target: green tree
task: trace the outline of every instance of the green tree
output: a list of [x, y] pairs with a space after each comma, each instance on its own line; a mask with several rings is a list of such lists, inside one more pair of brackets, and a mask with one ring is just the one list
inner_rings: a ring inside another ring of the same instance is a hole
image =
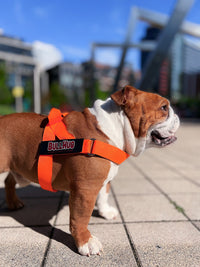
[[50, 101], [49, 101], [51, 106], [59, 108], [61, 105], [66, 103], [67, 101], [66, 96], [62, 90], [60, 88], [58, 83], [57, 82], [53, 82], [50, 87]]
[[97, 79], [94, 83], [94, 88], [86, 88], [85, 91], [85, 103], [84, 103], [86, 107], [90, 106], [94, 103], [91, 102], [91, 90], [94, 90], [95, 98], [96, 99], [100, 99], [104, 100], [108, 98], [111, 92], [109, 91], [105, 91], [105, 92], [100, 89], [100, 84], [98, 80]]
[[7, 82], [7, 75], [5, 67], [5, 65], [4, 63], [0, 63], [0, 104], [4, 104], [8, 105], [13, 104], [14, 99], [11, 92], [8, 87]]

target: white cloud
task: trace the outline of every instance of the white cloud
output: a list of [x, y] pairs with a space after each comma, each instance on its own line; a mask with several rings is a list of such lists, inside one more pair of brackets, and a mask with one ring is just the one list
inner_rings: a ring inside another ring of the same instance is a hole
[[62, 60], [62, 55], [61, 53], [56, 47], [51, 44], [44, 43], [39, 41], [35, 41], [33, 44], [33, 54], [40, 67], [43, 69], [46, 69], [51, 67], [61, 62]]
[[1, 27], [0, 29], [0, 34], [1, 36], [4, 32], [4, 31]]
[[118, 51], [110, 49], [106, 49], [102, 50], [97, 50], [95, 54], [95, 61], [99, 63], [106, 64], [110, 65], [115, 66], [119, 64], [119, 58], [120, 60], [119, 56]]

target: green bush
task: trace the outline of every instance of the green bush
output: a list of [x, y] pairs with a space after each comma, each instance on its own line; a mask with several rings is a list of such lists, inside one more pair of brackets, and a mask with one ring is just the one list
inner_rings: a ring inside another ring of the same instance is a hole
[[174, 104], [175, 108], [178, 110], [179, 114], [183, 117], [189, 117], [200, 118], [200, 99], [198, 98], [182, 97]]

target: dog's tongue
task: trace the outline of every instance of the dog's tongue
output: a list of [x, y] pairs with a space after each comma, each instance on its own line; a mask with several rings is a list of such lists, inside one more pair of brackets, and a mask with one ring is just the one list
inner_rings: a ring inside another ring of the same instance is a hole
[[161, 140], [160, 139], [155, 136], [157, 135], [152, 135], [153, 140], [156, 145], [161, 145]]

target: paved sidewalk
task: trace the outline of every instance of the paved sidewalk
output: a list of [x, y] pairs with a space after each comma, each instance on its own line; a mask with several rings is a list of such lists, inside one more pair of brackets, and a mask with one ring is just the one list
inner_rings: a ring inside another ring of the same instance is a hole
[[112, 183], [112, 193], [109, 201], [119, 209], [120, 214], [116, 220], [106, 221], [98, 216], [97, 211], [93, 212], [89, 227], [92, 233], [100, 239], [104, 248], [104, 252], [102, 256], [83, 257], [78, 254], [72, 238], [69, 233], [69, 219], [68, 194], [62, 192], [54, 193], [46, 192], [35, 186], [30, 186], [26, 188], [17, 190], [18, 195], [22, 198], [26, 206], [21, 210], [12, 213], [6, 209], [4, 197], [3, 179], [0, 179], [0, 266], [21, 266], [109, 266], [161, 266], [165, 267], [174, 266], [200, 266], [200, 124], [192, 124], [184, 123], [178, 133], [178, 141], [166, 149], [151, 149], [138, 158], [132, 158], [126, 161], [121, 167], [118, 175]]

